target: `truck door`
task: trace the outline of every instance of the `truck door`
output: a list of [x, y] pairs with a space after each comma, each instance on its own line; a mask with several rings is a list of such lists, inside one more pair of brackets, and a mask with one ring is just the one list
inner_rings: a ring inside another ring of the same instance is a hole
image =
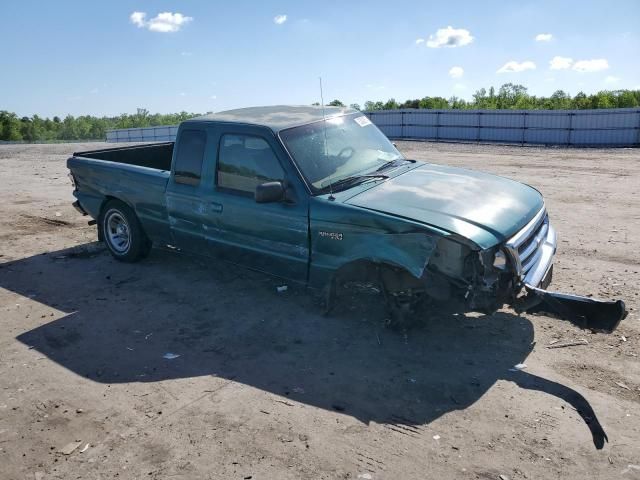
[[[210, 202], [219, 209], [218, 213], [208, 219], [209, 224], [205, 226], [205, 234], [212, 254], [233, 262], [288, 279], [305, 282], [307, 278], [309, 255], [308, 216], [308, 199], [283, 150], [269, 131], [252, 127], [234, 126], [232, 131], [220, 131], [217, 160], [215, 164], [215, 182]], [[273, 180], [285, 181], [291, 191], [292, 200], [270, 203], [256, 203], [254, 197], [256, 185]]]
[[166, 196], [167, 209], [171, 233], [175, 246], [190, 252], [205, 254], [206, 250], [206, 244], [203, 234], [203, 218], [208, 214], [207, 207], [202, 201], [203, 184], [202, 179], [202, 169], [207, 143], [207, 130], [189, 126], [179, 131], [176, 143], [171, 175], [167, 185]]

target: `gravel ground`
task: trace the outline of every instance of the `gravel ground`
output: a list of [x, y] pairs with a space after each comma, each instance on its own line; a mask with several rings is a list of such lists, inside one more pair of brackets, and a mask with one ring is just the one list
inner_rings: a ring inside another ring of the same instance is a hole
[[[329, 319], [322, 316], [315, 294], [294, 286], [278, 294], [279, 281], [256, 273], [155, 250], [145, 262], [134, 265], [116, 263], [95, 241], [96, 231], [74, 209], [64, 160], [75, 150], [99, 148], [99, 144], [0, 146], [2, 217], [0, 233], [0, 479], [50, 478], [327, 479], [455, 479], [640, 478], [640, 330], [638, 323], [640, 275], [640, 149], [567, 149], [400, 142], [398, 147], [409, 157], [492, 172], [531, 184], [543, 193], [560, 240], [553, 285], [556, 290], [625, 300], [631, 313], [613, 335], [591, 334], [565, 322], [542, 316], [517, 316], [507, 309], [491, 316], [435, 314], [423, 324], [404, 333], [384, 330], [381, 303], [376, 297], [364, 297], [359, 305], [343, 306]], [[586, 339], [589, 344], [549, 350], [549, 343]], [[517, 363], [527, 363], [524, 371], [509, 371]]]

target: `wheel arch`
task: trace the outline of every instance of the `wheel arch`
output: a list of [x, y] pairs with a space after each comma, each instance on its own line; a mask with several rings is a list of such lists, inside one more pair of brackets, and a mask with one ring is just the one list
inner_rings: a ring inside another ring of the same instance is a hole
[[414, 274], [405, 266], [389, 260], [369, 257], [364, 257], [345, 262], [331, 275], [329, 282], [334, 283], [338, 285], [356, 281], [365, 283], [370, 282], [381, 284], [389, 290], [399, 291], [411, 288], [415, 288], [419, 286], [421, 277]]

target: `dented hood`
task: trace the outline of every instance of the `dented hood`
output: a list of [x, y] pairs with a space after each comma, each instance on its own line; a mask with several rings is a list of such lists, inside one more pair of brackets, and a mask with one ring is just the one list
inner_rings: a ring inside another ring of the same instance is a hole
[[489, 248], [509, 238], [526, 225], [544, 205], [541, 194], [532, 187], [498, 176], [470, 170], [431, 164], [423, 164], [404, 173], [386, 180], [346, 200], [348, 204], [413, 220], [439, 228], [472, 240], [481, 248]]

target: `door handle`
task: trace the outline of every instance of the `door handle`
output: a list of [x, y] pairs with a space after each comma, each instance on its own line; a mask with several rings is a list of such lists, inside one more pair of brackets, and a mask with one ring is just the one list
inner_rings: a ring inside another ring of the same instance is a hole
[[217, 213], [221, 213], [223, 210], [223, 205], [219, 203], [215, 202], [211, 202], [211, 211]]

